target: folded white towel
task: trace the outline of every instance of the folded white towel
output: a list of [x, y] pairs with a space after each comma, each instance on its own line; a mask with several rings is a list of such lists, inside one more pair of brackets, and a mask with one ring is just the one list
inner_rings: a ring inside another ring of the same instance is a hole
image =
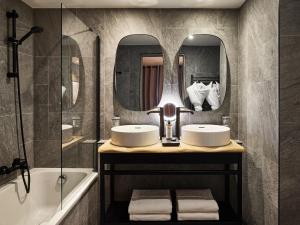
[[181, 213], [191, 213], [196, 212], [194, 213], [207, 212], [218, 212], [219, 208], [217, 202], [215, 201], [211, 192], [209, 189], [204, 189], [202, 190], [178, 190], [176, 191], [177, 211]]
[[151, 199], [171, 199], [170, 191], [165, 189], [158, 189], [146, 190], [148, 189], [143, 190], [135, 189], [132, 194], [131, 200]]
[[172, 211], [172, 205], [171, 198], [169, 190], [134, 190], [132, 196], [128, 209], [128, 213], [131, 214], [170, 214]]
[[169, 214], [130, 214], [129, 216], [131, 221], [169, 221], [171, 219], [171, 215]]
[[214, 200], [212, 193], [210, 189], [178, 189], [180, 190], [176, 190], [176, 198], [179, 199], [199, 199], [210, 200]]
[[190, 220], [219, 220], [219, 213], [217, 212], [213, 213], [177, 213], [177, 218], [179, 221]]

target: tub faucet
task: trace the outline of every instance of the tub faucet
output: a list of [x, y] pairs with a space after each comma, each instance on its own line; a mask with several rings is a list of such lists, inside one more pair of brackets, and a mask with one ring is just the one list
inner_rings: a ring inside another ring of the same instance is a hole
[[0, 167], [0, 175], [10, 174], [11, 173], [17, 170], [19, 170], [23, 171], [28, 169], [29, 171], [29, 167], [27, 163], [24, 159], [16, 158], [12, 161], [11, 167], [3, 166]]
[[159, 114], [160, 120], [160, 137], [161, 141], [163, 136], [164, 136], [164, 114], [163, 109], [162, 107], [158, 107], [156, 108], [151, 110], [147, 112], [147, 115], [154, 113], [155, 113]]
[[60, 175], [58, 178], [58, 184], [62, 185], [66, 183], [67, 180], [67, 176], [65, 175]]
[[183, 113], [187, 113], [194, 114], [194, 111], [183, 107], [176, 107], [176, 136], [179, 140], [180, 138], [181, 133], [180, 128], [180, 114]]
[[4, 175], [7, 174], [8, 168], [7, 166], [1, 166], [0, 169], [0, 175]]

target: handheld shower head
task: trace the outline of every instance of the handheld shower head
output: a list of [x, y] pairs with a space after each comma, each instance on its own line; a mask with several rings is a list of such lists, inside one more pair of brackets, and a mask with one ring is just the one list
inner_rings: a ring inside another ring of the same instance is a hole
[[35, 26], [31, 28], [29, 32], [24, 35], [19, 41], [18, 43], [20, 46], [23, 42], [24, 41], [28, 38], [34, 33], [39, 33], [43, 32], [43, 28], [41, 27]]
[[39, 33], [43, 32], [43, 28], [41, 27], [35, 26], [31, 28], [30, 32], [33, 33]]

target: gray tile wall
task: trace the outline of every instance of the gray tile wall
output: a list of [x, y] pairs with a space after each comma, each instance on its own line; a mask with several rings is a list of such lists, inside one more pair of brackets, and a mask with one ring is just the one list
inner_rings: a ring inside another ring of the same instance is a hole
[[299, 175], [300, 173], [300, 155], [299, 151], [300, 147], [300, 79], [300, 68], [299, 64], [300, 60], [300, 1], [296, 0], [281, 0], [280, 3], [280, 81], [279, 85], [280, 93], [280, 103], [279, 107], [280, 119], [280, 199], [280, 225], [300, 224], [300, 216], [299, 212], [300, 204], [300, 191], [299, 187], [300, 183]]
[[60, 167], [61, 151], [61, 47], [60, 49], [61, 44], [60, 40], [61, 36], [61, 15], [60, 10], [56, 9], [47, 10], [45, 9], [36, 9], [34, 12], [34, 17], [36, 25], [44, 28], [44, 32], [35, 38], [34, 49], [35, 62], [34, 67], [34, 88], [35, 92], [34, 99], [34, 113], [35, 117], [34, 124], [34, 143], [35, 163], [36, 167]]
[[247, 149], [247, 153], [244, 158], [244, 180], [243, 185], [244, 195], [244, 218], [247, 224], [252, 225], [274, 225], [278, 224], [278, 105], [279, 101], [278, 96], [278, 0], [248, 0], [241, 10], [239, 20], [239, 65], [238, 76], [239, 116], [238, 120], [239, 130], [239, 139], [243, 140]]
[[[33, 10], [21, 1], [17, 0], [1, 0], [0, 3], [0, 166], [10, 166], [14, 158], [20, 157], [18, 146], [16, 124], [15, 118], [16, 114], [14, 103], [14, 79], [7, 79], [8, 65], [7, 47], [6, 42], [8, 33], [7, 30], [7, 22], [6, 11], [15, 9], [19, 15], [17, 22], [17, 38], [21, 38], [30, 28], [33, 24]], [[23, 119], [25, 135], [25, 144], [29, 160], [30, 167], [34, 167], [33, 140], [33, 60], [33, 37], [29, 37], [19, 49], [19, 65], [21, 89], [21, 95], [23, 114]], [[0, 185], [5, 183], [16, 176], [15, 173], [9, 176], [0, 176]], [[19, 137], [19, 142], [21, 145], [21, 140]], [[21, 148], [21, 156], [23, 155]]]

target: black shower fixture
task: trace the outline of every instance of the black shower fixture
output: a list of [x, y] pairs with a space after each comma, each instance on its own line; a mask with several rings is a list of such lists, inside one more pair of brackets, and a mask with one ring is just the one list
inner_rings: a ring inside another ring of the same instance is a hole
[[30, 31], [26, 34], [18, 41], [18, 45], [21, 45], [23, 42], [24, 41], [33, 34], [35, 33], [39, 33], [43, 32], [43, 28], [37, 26], [33, 26], [35, 27], [32, 27]]
[[[10, 19], [12, 24], [12, 32], [11, 36], [9, 35], [7, 42], [8, 48], [12, 48], [12, 72], [8, 72], [7, 75], [8, 78], [13, 78], [16, 86], [17, 86], [17, 90], [15, 93], [15, 101], [17, 105], [18, 101], [18, 106], [16, 105], [16, 118], [19, 114], [19, 118], [20, 130], [22, 143], [23, 155], [22, 159], [20, 154], [19, 158], [15, 158], [12, 163], [10, 167], [4, 166], [0, 166], [0, 175], [8, 174], [14, 171], [19, 170], [21, 173], [22, 178], [26, 192], [29, 193], [30, 191], [30, 170], [28, 162], [25, 142], [23, 125], [22, 110], [21, 100], [20, 85], [19, 73], [18, 50], [18, 46], [22, 44], [25, 40], [35, 33], [39, 33], [43, 32], [43, 28], [35, 26], [31, 28], [29, 32], [25, 34], [22, 38], [18, 40], [16, 36], [16, 20], [19, 16], [15, 10], [6, 13], [8, 19]], [[17, 114], [17, 107], [19, 112]], [[16, 129], [18, 130], [18, 125]], [[26, 179], [27, 176], [27, 181]]]
[[16, 31], [16, 19], [19, 17], [16, 11], [14, 10], [7, 12], [7, 15], [6, 13], [8, 19], [11, 19], [12, 25], [12, 35], [8, 37], [7, 41], [9, 46], [13, 47], [12, 48], [12, 55], [13, 53], [12, 60], [12, 64], [13, 70], [12, 72], [8, 72], [7, 75], [9, 78], [13, 77], [17, 77], [19, 76], [18, 65], [18, 46], [20, 45], [28, 38], [33, 34], [35, 33], [39, 33], [43, 32], [43, 28], [42, 27], [34, 26], [20, 39], [18, 40], [16, 36], [17, 36]]

